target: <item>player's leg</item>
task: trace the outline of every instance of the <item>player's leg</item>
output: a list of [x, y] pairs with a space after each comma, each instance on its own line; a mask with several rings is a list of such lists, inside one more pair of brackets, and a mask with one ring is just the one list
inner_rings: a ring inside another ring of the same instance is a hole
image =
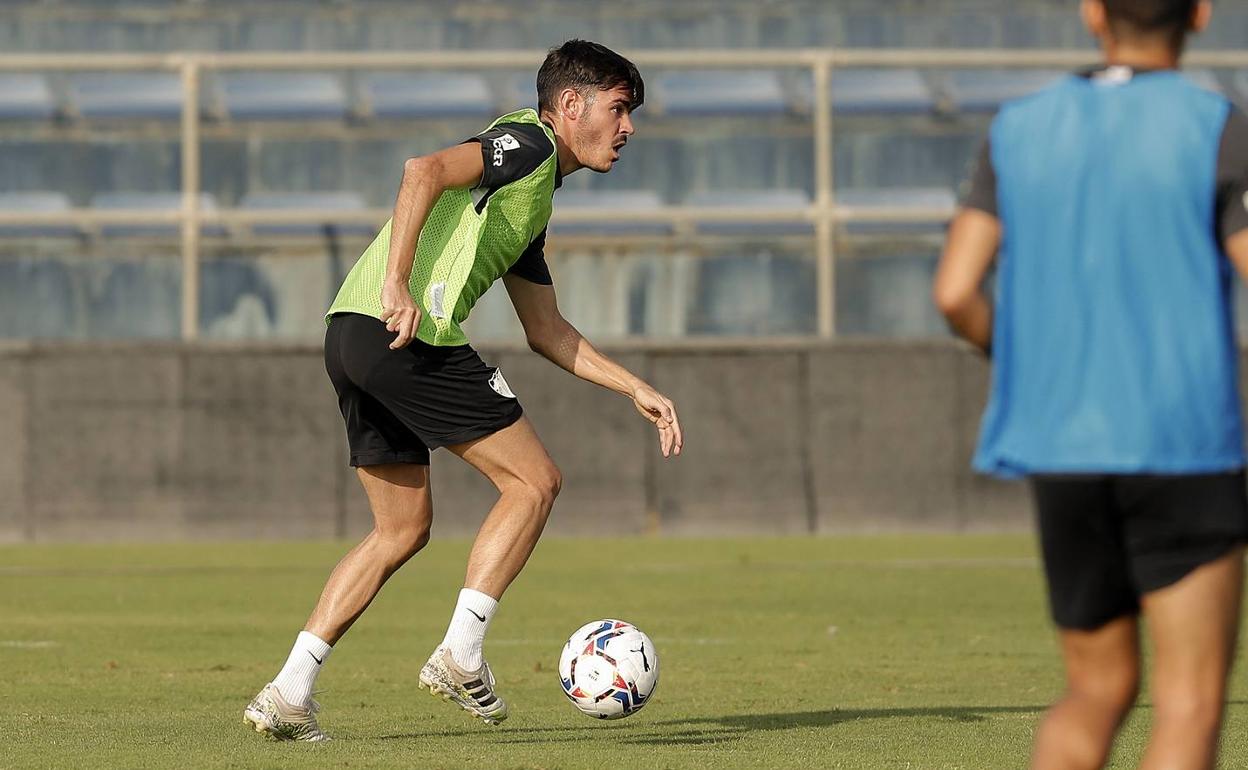
[[560, 474], [527, 419], [522, 417], [510, 425], [486, 437], [450, 446], [450, 450], [482, 472], [501, 493], [478, 533], [470, 555], [465, 582], [444, 639], [421, 672], [421, 683], [491, 724], [507, 717], [506, 705], [494, 692], [492, 675], [481, 654], [484, 637], [501, 596], [527, 562], [544, 527], [561, 484]]
[[1145, 595], [1142, 603], [1154, 649], [1151, 686], [1154, 720], [1149, 743], [1141, 769], [1201, 769], [1214, 767], [1228, 679], [1234, 654], [1239, 623], [1243, 574], [1243, 548], [1236, 548], [1228, 555], [1199, 567], [1177, 583]]
[[319, 707], [310, 699], [316, 680], [336, 642], [366, 608], [389, 576], [427, 542], [432, 513], [429, 490], [428, 449], [415, 434], [362, 387], [388, 349], [388, 338], [375, 334], [375, 326], [385, 327], [373, 319], [343, 315], [332, 319], [326, 335], [326, 364], [346, 425], [352, 463], [365, 489], [374, 517], [374, 528], [334, 569], [304, 630], [298, 634], [283, 667], [244, 710], [244, 718], [258, 731], [281, 739], [324, 740], [314, 715]]
[[1139, 606], [1131, 583], [1121, 518], [1114, 499], [1112, 482], [1108, 477], [1069, 476], [1036, 478], [1032, 482], [1052, 615], [1057, 626], [1066, 673], [1066, 692], [1046, 714], [1036, 734], [1031, 766], [1033, 770], [1099, 768], [1104, 764], [1119, 726], [1134, 702], [1138, 686], [1139, 655], [1136, 616]]
[[465, 587], [499, 598], [523, 568], [539, 539], [562, 483], [561, 475], [527, 418], [523, 418], [491, 436], [449, 448], [486, 476], [501, 494], [478, 532], [468, 561]]
[[1031, 766], [1033, 770], [1090, 768], [1101, 768], [1105, 762], [1115, 734], [1135, 700], [1138, 686], [1138, 639], [1136, 618], [1129, 616], [1116, 619], [1095, 630], [1062, 630], [1058, 633], [1066, 672], [1066, 690], [1061, 699], [1049, 709], [1037, 731]]
[[367, 607], [390, 576], [428, 542], [432, 513], [428, 466], [416, 464], [388, 464], [358, 468], [357, 473], [367, 495], [374, 518], [374, 527], [334, 568], [304, 629], [332, 645], [340, 638]]

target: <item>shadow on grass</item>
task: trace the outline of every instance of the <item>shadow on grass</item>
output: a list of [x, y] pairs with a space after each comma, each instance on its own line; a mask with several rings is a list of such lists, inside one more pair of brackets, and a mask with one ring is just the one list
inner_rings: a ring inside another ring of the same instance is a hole
[[[996, 714], [1040, 714], [1048, 705], [1024, 706], [963, 706], [863, 709], [837, 709], [801, 712], [731, 715], [650, 722], [607, 722], [577, 726], [502, 728], [487, 737], [493, 743], [506, 744], [572, 743], [600, 736], [605, 731], [615, 733], [611, 737], [626, 745], [705, 745], [737, 741], [755, 732], [830, 727], [849, 722], [909, 718], [928, 718], [964, 723], [981, 722]], [[483, 734], [478, 729], [400, 734], [381, 736], [382, 741]]]

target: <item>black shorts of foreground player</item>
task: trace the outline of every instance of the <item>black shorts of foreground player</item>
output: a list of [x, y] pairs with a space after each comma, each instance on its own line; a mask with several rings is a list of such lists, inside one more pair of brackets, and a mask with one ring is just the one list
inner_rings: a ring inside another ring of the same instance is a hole
[[280, 739], [324, 740], [311, 695], [315, 680], [335, 644], [365, 610], [390, 575], [427, 543], [433, 515], [428, 464], [430, 450], [444, 447], [492, 481], [500, 495], [476, 536], [445, 636], [419, 674], [420, 685], [494, 725], [509, 714], [482, 654], [483, 641], [502, 595], [526, 563], [544, 527], [561, 485], [561, 476], [501, 372], [483, 363], [459, 327], [478, 297], [501, 277], [532, 349], [578, 377], [622, 394], [656, 427], [663, 456], [681, 453], [683, 438], [674, 403], [592, 346], [560, 315], [543, 250], [553, 194], [565, 175], [583, 168], [609, 172], [634, 130], [630, 113], [643, 103], [643, 81], [632, 63], [598, 44], [572, 40], [549, 53], [537, 76], [538, 109], [509, 113], [463, 144], [405, 162], [393, 217], [348, 275], [327, 315], [326, 364], [346, 425], [351, 457], [374, 514], [374, 529], [336, 566], [283, 668], [243, 712], [254, 729]]
[[[1186, 34], [1209, 23], [1211, 4], [1197, 0], [1084, 0], [1083, 19], [1105, 49], [1105, 63], [1003, 108], [995, 120], [967, 196], [952, 226], [934, 287], [935, 300], [958, 333], [993, 357], [993, 383], [975, 460], [976, 469], [998, 475], [1031, 477], [1052, 613], [1066, 669], [1067, 689], [1038, 728], [1030, 766], [1038, 770], [1103, 767], [1120, 725], [1135, 701], [1140, 681], [1139, 614], [1145, 616], [1154, 651], [1150, 681], [1152, 728], [1142, 767], [1152, 770], [1214, 768], [1227, 684], [1238, 632], [1248, 523], [1244, 446], [1232, 312], [1232, 268], [1248, 276], [1248, 120], [1220, 95], [1201, 90], [1176, 71]], [[999, 250], [995, 304], [980, 288]]]

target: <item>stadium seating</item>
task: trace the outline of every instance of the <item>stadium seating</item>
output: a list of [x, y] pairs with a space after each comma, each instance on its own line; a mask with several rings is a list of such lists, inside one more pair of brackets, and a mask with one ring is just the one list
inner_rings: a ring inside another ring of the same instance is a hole
[[63, 338], [77, 336], [81, 330], [81, 307], [71, 271], [59, 260], [43, 257], [35, 259], [0, 260], [0, 337], [19, 338]]
[[[659, 213], [665, 206], [658, 194], [650, 190], [562, 190], [555, 195], [554, 210], [550, 231], [554, 236], [571, 235], [671, 235], [672, 229], [669, 223], [611, 219], [612, 213], [618, 211]], [[559, 212], [570, 210], [598, 212], [602, 215], [591, 222], [560, 221]]]
[[1234, 92], [1231, 96], [1237, 100], [1241, 106], [1248, 105], [1248, 70], [1240, 70], [1235, 72], [1232, 78], [1232, 83]]
[[125, 338], [174, 339], [180, 334], [181, 286], [180, 263], [174, 258], [138, 262], [118, 261], [99, 265], [106, 273], [99, 291], [93, 294], [88, 302], [87, 335], [93, 338]]
[[927, 300], [936, 264], [935, 253], [924, 254], [878, 255], [839, 258], [836, 267], [836, 326], [839, 334], [887, 337], [922, 337], [941, 336], [946, 333], [945, 324], [932, 302]]
[[[63, 193], [51, 191], [0, 193], [0, 211], [37, 213], [46, 212], [68, 212], [71, 208], [70, 199]], [[80, 234], [76, 228], [65, 225], [0, 225], [0, 237], [24, 238], [29, 237], [72, 237]]]
[[378, 73], [365, 76], [361, 84], [363, 106], [361, 112], [372, 117], [384, 119], [446, 118], [492, 118], [495, 108], [494, 100], [485, 78], [479, 75], [444, 72], [403, 72], [399, 73]]
[[[954, 192], [947, 188], [920, 187], [916, 188], [850, 188], [837, 191], [837, 204], [848, 208], [859, 207], [878, 207], [885, 206], [947, 209], [951, 214], [957, 202]], [[915, 221], [883, 223], [852, 222], [845, 224], [845, 233], [852, 235], [912, 235], [944, 232], [946, 222]]]
[[256, 73], [226, 73], [220, 77], [224, 116], [234, 120], [342, 120], [348, 115], [348, 107], [346, 93], [340, 78], [331, 74], [311, 72], [260, 72]]
[[665, 115], [676, 117], [736, 116], [757, 117], [783, 115], [790, 111], [790, 104], [786, 97], [778, 74], [774, 72], [749, 70], [694, 70], [665, 73], [659, 76], [653, 90], [656, 101]]
[[969, 70], [955, 70], [948, 76], [948, 94], [954, 108], [962, 112], [975, 113], [989, 113], [997, 111], [1004, 102], [1025, 96], [1044, 88], [1065, 76], [1065, 72], [1053, 70]]
[[47, 81], [43, 75], [30, 73], [0, 73], [0, 120], [45, 120], [54, 117], [57, 111], [57, 106]]
[[[359, 211], [367, 208], [363, 197], [355, 192], [289, 192], [285, 193], [256, 193], [245, 195], [240, 203], [240, 208], [254, 211], [289, 209], [305, 209], [335, 211]], [[374, 235], [379, 227], [355, 224], [342, 224], [329, 221], [323, 223], [278, 225], [274, 224], [256, 224], [251, 229], [254, 234], [260, 236], [301, 236], [308, 237], [338, 235]]]
[[816, 285], [813, 258], [762, 251], [758, 253], [711, 256], [698, 260], [696, 266], [697, 275], [687, 311], [686, 330], [689, 334], [738, 335], [772, 334], [776, 335], [813, 333], [816, 325]]
[[[102, 210], [149, 210], [155, 212], [178, 211], [182, 206], [182, 193], [174, 192], [136, 193], [126, 192], [110, 192], [93, 195], [91, 207]], [[100, 228], [101, 234], [107, 237], [142, 237], [146, 236], [175, 237], [182, 231], [177, 223], [163, 224], [108, 224]], [[218, 209], [215, 197], [207, 192], [199, 196], [200, 211], [210, 212]], [[227, 234], [225, 226], [213, 224], [204, 224], [201, 231], [206, 236], [223, 236]]]
[[268, 278], [256, 265], [252, 259], [207, 259], [200, 262], [199, 313], [201, 328], [207, 331], [225, 325], [220, 322], [225, 318], [239, 312], [239, 308], [250, 301], [260, 310], [262, 325], [269, 329], [277, 323], [278, 305], [275, 291]]
[[936, 100], [922, 74], [913, 69], [900, 68], [896, 69], [839, 69], [834, 71], [831, 82], [831, 96], [834, 113], [848, 115], [875, 114], [924, 114], [932, 112], [936, 106]]
[[[745, 208], [760, 211], [785, 211], [802, 209], [810, 205], [810, 199], [805, 191], [792, 189], [766, 189], [762, 190], [718, 190], [696, 193], [685, 200], [688, 206], [701, 207]], [[707, 235], [728, 236], [776, 236], [813, 234], [813, 224], [806, 220], [777, 221], [751, 220], [746, 218], [732, 221], [701, 221], [696, 223], [698, 233]]]
[[70, 108], [84, 119], [111, 118], [176, 120], [181, 117], [183, 105], [183, 92], [179, 75], [171, 72], [109, 73], [79, 73], [71, 76], [69, 83]]

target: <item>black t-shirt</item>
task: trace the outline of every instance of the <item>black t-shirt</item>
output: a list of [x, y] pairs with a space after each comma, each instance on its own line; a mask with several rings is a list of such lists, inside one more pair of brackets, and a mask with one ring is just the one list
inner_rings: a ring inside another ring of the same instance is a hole
[[[482, 211], [493, 193], [505, 185], [527, 177], [551, 157], [555, 150], [542, 128], [533, 124], [503, 123], [467, 140], [480, 142], [484, 170], [480, 181], [473, 189], [477, 212]], [[537, 284], [549, 285], [553, 283], [544, 255], [546, 232], [545, 227], [534, 239], [507, 272]], [[556, 188], [561, 184], [561, 177], [556, 176]]]
[[[1223, 243], [1232, 236], [1248, 228], [1248, 117], [1237, 108], [1232, 107], [1222, 132], [1217, 163], [1215, 190], [1211, 191], [1216, 197], [1216, 228], [1219, 242]], [[982, 145], [964, 189], [961, 205], [998, 216], [997, 187], [996, 173], [992, 163], [990, 141], [986, 140]], [[1093, 77], [1104, 69], [1098, 68], [1081, 74], [1086, 77]]]

